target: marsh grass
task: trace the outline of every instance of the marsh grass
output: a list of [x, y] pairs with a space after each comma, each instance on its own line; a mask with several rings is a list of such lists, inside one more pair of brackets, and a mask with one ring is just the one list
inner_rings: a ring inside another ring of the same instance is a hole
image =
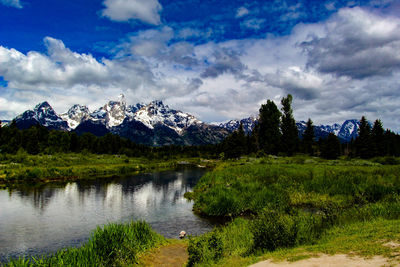
[[125, 224], [109, 224], [102, 227], [98, 227], [92, 234], [88, 242], [78, 248], [70, 248], [61, 250], [52, 255], [39, 257], [13, 259], [4, 265], [8, 267], [39, 266], [129, 266], [137, 263], [140, 254], [147, 250], [165, 243], [165, 238], [154, 232], [148, 224], [144, 222], [139, 221]]
[[[50, 155], [30, 155], [23, 151], [21, 151], [14, 155], [8, 154], [0, 154], [0, 187], [11, 187], [21, 184], [32, 183], [30, 184], [52, 181], [72, 180], [95, 177], [106, 177], [116, 175], [126, 175], [149, 171], [173, 169], [177, 167], [179, 161], [175, 159], [161, 160], [151, 160], [139, 157], [135, 158], [128, 157], [125, 155], [99, 155], [87, 153], [82, 153], [78, 154], [72, 153], [64, 154], [62, 153]], [[213, 164], [212, 162], [204, 163], [198, 158], [184, 159], [190, 164]]]
[[[322, 245], [333, 241], [334, 231], [347, 230], [336, 234], [345, 239], [351, 229], [355, 231], [353, 236], [362, 235], [365, 241], [364, 229], [358, 229], [354, 225], [370, 227], [375, 224], [381, 226], [383, 232], [385, 225], [392, 227], [392, 220], [400, 219], [400, 165], [383, 165], [376, 162], [369, 162], [362, 160], [338, 160], [331, 162], [324, 160], [302, 158], [285, 158], [267, 157], [250, 162], [246, 160], [226, 162], [213, 171], [203, 176], [190, 196], [195, 201], [194, 210], [201, 214], [231, 218], [234, 222], [200, 237], [192, 238], [189, 243], [189, 266], [204, 266], [218, 264], [235, 266], [243, 261], [247, 264], [257, 255], [290, 250], [294, 247], [305, 246], [314, 246], [319, 243], [321, 248], [327, 248]], [[362, 254], [362, 247], [351, 246], [350, 242], [338, 242], [335, 249], [331, 251], [325, 249], [324, 253], [345, 251], [346, 246], [357, 249]], [[251, 220], [237, 218], [243, 215], [250, 216]], [[300, 254], [295, 254], [292, 259], [305, 257]], [[391, 228], [387, 230], [398, 234], [399, 230]], [[372, 253], [377, 248], [372, 245], [368, 251]], [[380, 235], [369, 232], [373, 238]], [[384, 249], [375, 252], [382, 255]], [[230, 244], [236, 244], [233, 248]]]

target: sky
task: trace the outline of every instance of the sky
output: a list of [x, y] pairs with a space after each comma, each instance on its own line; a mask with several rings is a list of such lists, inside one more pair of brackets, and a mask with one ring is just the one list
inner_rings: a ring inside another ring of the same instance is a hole
[[340, 123], [347, 119], [359, 119], [364, 115], [371, 121], [381, 119], [385, 127], [400, 133], [400, 0], [339, 1], [325, 0], [265, 0], [261, 1], [231, 0], [27, 0], [0, 0], [0, 119], [10, 119], [43, 101], [48, 101], [58, 114], [65, 112], [74, 104], [86, 105], [93, 111], [121, 94], [125, 95], [128, 104], [147, 103], [153, 100], [162, 100], [172, 108], [191, 113], [207, 123], [256, 116], [261, 105], [270, 99], [280, 106], [280, 98], [292, 93], [295, 120], [313, 119], [314, 124]]

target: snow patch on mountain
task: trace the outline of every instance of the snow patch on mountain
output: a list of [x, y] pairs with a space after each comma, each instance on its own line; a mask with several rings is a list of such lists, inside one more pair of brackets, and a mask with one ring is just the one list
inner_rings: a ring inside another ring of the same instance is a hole
[[64, 130], [68, 130], [68, 124], [59, 116], [57, 114], [50, 105], [47, 101], [37, 104], [34, 109], [25, 111], [24, 113], [16, 117], [16, 121], [32, 120], [36, 120], [40, 125], [51, 128], [55, 129]]
[[179, 134], [182, 134], [185, 129], [194, 124], [201, 124], [202, 122], [193, 116], [189, 114], [185, 113], [181, 111], [170, 109], [168, 105], [164, 105], [162, 101], [156, 100], [146, 105], [141, 107], [138, 111], [134, 113], [133, 119], [141, 122], [149, 128], [154, 129], [155, 124], [161, 124], [166, 126], [174, 130]]
[[230, 120], [226, 122], [218, 123], [214, 123], [212, 124], [226, 129], [231, 132], [235, 131], [235, 130], [239, 129], [240, 124], [242, 123], [244, 132], [246, 133], [250, 133], [253, 129], [257, 120], [253, 117], [249, 117], [241, 120]]
[[82, 106], [78, 104], [74, 104], [68, 111], [68, 112], [61, 114], [60, 115], [61, 118], [68, 123], [68, 125], [71, 129], [75, 129], [82, 121], [89, 119], [89, 110], [87, 106]]

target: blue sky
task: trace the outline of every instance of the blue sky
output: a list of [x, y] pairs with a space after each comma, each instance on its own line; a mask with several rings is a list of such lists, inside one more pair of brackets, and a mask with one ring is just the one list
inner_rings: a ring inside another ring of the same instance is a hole
[[147, 102], [159, 98], [174, 108], [189, 112], [208, 122], [239, 118], [257, 114], [260, 105], [270, 98], [278, 104], [281, 97], [289, 93], [294, 96], [295, 119], [302, 120], [311, 117], [316, 124], [337, 122], [366, 115], [370, 120], [381, 118], [385, 126], [400, 131], [400, 80], [400, 2], [392, 0], [345, 1], [280, 1], [190, 0], [186, 1], [148, 0], [94, 0], [88, 1], [68, 0], [0, 0], [0, 119], [9, 119], [45, 100], [49, 101], [58, 113], [65, 112], [74, 103], [88, 105], [92, 111], [122, 93], [127, 97], [128, 103]]

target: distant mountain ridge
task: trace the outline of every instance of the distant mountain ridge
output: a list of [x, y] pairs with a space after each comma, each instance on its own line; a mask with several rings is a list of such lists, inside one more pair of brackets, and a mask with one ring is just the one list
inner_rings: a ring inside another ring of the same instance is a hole
[[215, 144], [221, 142], [230, 132], [223, 128], [217, 126], [204, 123], [196, 118], [192, 115], [178, 110], [171, 109], [161, 101], [156, 100], [146, 104], [139, 103], [135, 105], [127, 105], [124, 96], [120, 95], [118, 100], [109, 102], [95, 111], [90, 112], [87, 106], [75, 104], [65, 113], [58, 115], [47, 101], [39, 104], [32, 110], [28, 110], [15, 118], [16, 123], [18, 128], [25, 129], [38, 124], [42, 125], [50, 129], [68, 131], [74, 131], [80, 134], [88, 132], [98, 136], [102, 136], [108, 133], [114, 133], [138, 143], [157, 146], [164, 145], [192, 145]]
[[[124, 96], [120, 95], [118, 100], [111, 101], [91, 113], [88, 107], [77, 104], [73, 105], [67, 112], [58, 115], [47, 101], [36, 105], [33, 110], [28, 110], [15, 118], [18, 129], [25, 129], [38, 124], [42, 125], [50, 129], [66, 131], [74, 131], [80, 134], [91, 133], [97, 136], [102, 136], [108, 133], [116, 134], [129, 139], [137, 143], [156, 146], [167, 145], [199, 145], [219, 143], [242, 124], [245, 132], [250, 133], [257, 122], [256, 118], [252, 117], [220, 123], [204, 123], [192, 115], [181, 111], [172, 109], [161, 101], [156, 100], [146, 104], [140, 103], [133, 105], [127, 105]], [[331, 133], [337, 135], [342, 142], [348, 142], [357, 136], [359, 127], [359, 120], [346, 120], [343, 124], [323, 125], [316, 125], [314, 129], [316, 138], [325, 138]], [[300, 121], [296, 123], [300, 137], [306, 127], [306, 122]]]
[[[349, 142], [354, 139], [358, 136], [358, 131], [360, 123], [359, 120], [354, 119], [350, 119], [341, 124], [336, 123], [331, 125], [314, 125], [314, 131], [316, 139], [325, 138], [331, 133], [333, 133], [343, 142]], [[224, 128], [231, 132], [232, 132], [238, 129], [241, 123], [242, 123], [244, 131], [247, 133], [251, 132], [258, 120], [253, 117], [249, 117], [241, 120], [231, 120], [225, 123], [215, 124], [220, 127]], [[300, 138], [306, 128], [306, 122], [304, 121], [295, 122], [299, 132], [299, 136]]]

